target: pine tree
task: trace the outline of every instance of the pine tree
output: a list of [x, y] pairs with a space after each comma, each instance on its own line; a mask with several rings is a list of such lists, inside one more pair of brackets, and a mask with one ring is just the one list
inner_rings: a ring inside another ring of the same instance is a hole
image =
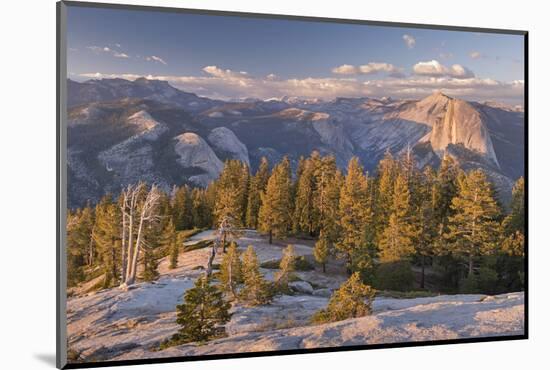
[[219, 326], [225, 324], [230, 320], [231, 316], [229, 312], [230, 304], [224, 301], [222, 292], [216, 287], [210, 284], [207, 278], [202, 275], [195, 283], [194, 287], [186, 291], [183, 303], [177, 306], [177, 318], [176, 322], [181, 326], [177, 334], [173, 336], [168, 345], [174, 345], [191, 342], [205, 342], [217, 335]]
[[67, 282], [68, 286], [74, 286], [81, 282], [85, 279], [85, 275], [84, 268], [86, 264], [87, 254], [91, 237], [93, 225], [91, 209], [87, 207], [83, 210], [78, 210], [74, 213], [68, 212], [67, 219]]
[[317, 221], [316, 219], [314, 199], [316, 191], [317, 191], [315, 177], [316, 167], [320, 162], [318, 152], [313, 152], [311, 157], [302, 161], [300, 175], [297, 179], [296, 186], [294, 211], [293, 222], [293, 230], [295, 233], [304, 232], [312, 236], [314, 235]]
[[[315, 167], [314, 175], [315, 179], [314, 208], [315, 231], [317, 235], [323, 230], [327, 238], [332, 242], [336, 241], [338, 237], [338, 209], [340, 193], [340, 189], [342, 184], [342, 177], [340, 171], [338, 171], [334, 156], [324, 156]], [[370, 204], [368, 206], [370, 210]]]
[[262, 157], [258, 170], [250, 182], [247, 205], [246, 218], [246, 224], [248, 228], [258, 229], [258, 220], [261, 203], [261, 195], [265, 190], [269, 177], [269, 164], [266, 158]]
[[191, 191], [188, 186], [185, 185], [180, 187], [175, 187], [172, 193], [172, 201], [171, 199], [172, 206], [173, 220], [175, 228], [179, 230], [186, 230], [191, 228], [193, 223], [192, 211], [193, 207], [192, 200]]
[[321, 234], [315, 245], [313, 252], [316, 261], [321, 264], [323, 273], [327, 272], [326, 271], [326, 265], [329, 255], [329, 242], [327, 238], [322, 231]]
[[413, 243], [416, 255], [420, 262], [421, 266], [421, 275], [420, 288], [425, 288], [425, 271], [427, 260], [435, 254], [438, 228], [436, 217], [437, 202], [437, 192], [436, 175], [431, 167], [426, 167], [422, 176], [422, 181], [420, 185], [416, 190], [416, 196], [419, 200], [412, 211], [413, 229]]
[[493, 191], [483, 171], [478, 169], [470, 172], [458, 182], [458, 195], [452, 199], [451, 209], [455, 212], [449, 219], [449, 231], [445, 236], [450, 245], [453, 254], [465, 256], [468, 262], [468, 276], [471, 277], [474, 271], [474, 260], [476, 256], [492, 254], [495, 249], [495, 243], [499, 234], [499, 225], [497, 221], [500, 211], [493, 195]]
[[230, 243], [229, 247], [223, 257], [220, 269], [220, 279], [221, 287], [225, 292], [230, 294], [234, 300], [239, 296], [237, 290], [238, 284], [242, 282], [242, 268], [238, 250], [237, 249], [237, 243], [233, 241]]
[[364, 251], [369, 242], [367, 231], [372, 220], [372, 212], [368, 200], [368, 182], [357, 157], [353, 157], [349, 163], [346, 177], [341, 189], [339, 200], [339, 223], [341, 234], [339, 239], [335, 246], [338, 251], [342, 254], [347, 264], [348, 272], [351, 272], [354, 265], [353, 257], [358, 250]]
[[513, 234], [516, 232], [524, 233], [525, 223], [525, 203], [524, 182], [524, 178], [520, 177], [516, 182], [512, 190], [512, 199], [510, 207], [511, 208], [510, 213], [505, 219], [504, 222], [505, 231], [509, 234]]
[[95, 223], [92, 235], [94, 241], [101, 256], [102, 265], [105, 273], [104, 288], [108, 288], [117, 284], [120, 276], [119, 271], [120, 267], [118, 263], [120, 255], [120, 233], [119, 224], [120, 214], [119, 207], [113, 201], [111, 196], [107, 195], [101, 199], [96, 207], [95, 216]]
[[436, 209], [436, 218], [438, 223], [445, 224], [448, 217], [451, 215], [452, 211], [451, 206], [453, 197], [456, 197], [458, 190], [458, 178], [461, 171], [453, 158], [446, 154], [443, 158], [437, 174], [436, 187], [437, 187], [435, 203], [438, 205]]
[[318, 323], [339, 321], [369, 315], [372, 313], [372, 304], [375, 294], [375, 290], [369, 286], [362, 283], [360, 274], [356, 272], [344, 283], [341, 286], [338, 290], [334, 292], [329, 301], [327, 308], [321, 310], [314, 314], [312, 321]]
[[288, 291], [288, 284], [293, 277], [293, 273], [295, 269], [296, 256], [294, 246], [290, 244], [283, 250], [282, 257], [280, 262], [279, 271], [275, 275], [275, 282], [277, 286], [280, 291], [284, 292]]
[[224, 168], [216, 184], [216, 198], [214, 212], [215, 219], [218, 224], [224, 219], [231, 219], [235, 227], [242, 227], [246, 208], [248, 181], [248, 167], [238, 160], [229, 160], [225, 162]]
[[376, 236], [378, 241], [388, 223], [391, 211], [393, 200], [394, 185], [397, 174], [398, 165], [388, 149], [378, 165], [377, 176], [377, 182], [378, 186], [376, 194], [375, 220]]
[[403, 175], [399, 174], [395, 182], [393, 201], [391, 209], [391, 213], [388, 225], [385, 229], [379, 241], [380, 257], [380, 261], [384, 263], [389, 262], [396, 262], [409, 256], [414, 252], [413, 239], [412, 241], [413, 233], [409, 218], [410, 194], [408, 188], [407, 180]]
[[269, 283], [264, 278], [261, 274], [259, 268], [259, 263], [254, 249], [250, 244], [242, 257], [242, 272], [244, 285], [240, 293], [240, 298], [250, 306], [267, 304], [272, 301], [273, 297], [272, 290]]
[[162, 240], [162, 235], [161, 223], [157, 221], [158, 222], [151, 223], [146, 226], [144, 236], [144, 240], [141, 248], [143, 252], [142, 263], [143, 269], [141, 278], [145, 281], [153, 281], [157, 279], [159, 275], [158, 268], [159, 253], [158, 248]]
[[192, 223], [193, 227], [199, 228], [203, 228], [212, 226], [211, 210], [208, 204], [206, 193], [203, 189], [195, 188], [191, 191], [192, 213]]
[[170, 218], [162, 233], [162, 245], [168, 253], [169, 257], [169, 268], [173, 269], [177, 268], [178, 264], [179, 252], [179, 247], [177, 237], [177, 233], [172, 218]]
[[291, 214], [292, 208], [291, 188], [290, 165], [289, 159], [285, 157], [282, 162], [275, 167], [268, 181], [265, 194], [261, 194], [262, 202], [259, 213], [259, 230], [269, 235], [269, 242], [271, 245], [273, 236], [278, 238], [282, 238], [287, 236], [291, 226]]

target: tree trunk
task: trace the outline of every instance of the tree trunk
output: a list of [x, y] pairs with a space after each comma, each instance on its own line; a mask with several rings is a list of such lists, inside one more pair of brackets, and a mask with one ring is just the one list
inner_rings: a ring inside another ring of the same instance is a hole
[[325, 273], [326, 273], [326, 263], [323, 263], [322, 266], [322, 272]]
[[352, 264], [352, 259], [351, 254], [348, 254], [347, 259], [346, 271], [348, 276], [351, 276], [352, 274], [352, 268], [351, 270]]
[[127, 281], [126, 280], [127, 285], [132, 285], [135, 281], [137, 269], [138, 256], [141, 248], [142, 239], [142, 235], [144, 220], [145, 215], [143, 210], [140, 218], [138, 230], [134, 249], [133, 250], [131, 265]]
[[128, 234], [128, 238], [127, 253], [126, 257], [127, 261], [126, 266], [126, 272], [124, 280], [125, 283], [129, 278], [129, 275], [131, 271], [132, 252], [133, 248], [133, 227], [134, 213], [133, 206], [132, 206], [129, 217]]
[[468, 277], [474, 276], [473, 275], [473, 268], [474, 264], [473, 255], [471, 254], [469, 255], [468, 266]]
[[273, 240], [272, 235], [273, 234], [271, 228], [269, 231], [269, 244], [272, 244], [272, 238]]
[[212, 247], [210, 256], [209, 257], [207, 264], [206, 272], [206, 276], [209, 277], [211, 276], [213, 267], [212, 268], [213, 263], [216, 253], [216, 248], [215, 243]]
[[117, 275], [116, 256], [116, 251], [114, 247], [114, 242], [112, 241], [111, 255], [112, 261], [112, 270], [113, 280], [114, 280], [113, 284], [116, 284]]
[[122, 209], [122, 219], [121, 252], [121, 269], [120, 282], [124, 282], [126, 275], [126, 265], [127, 261], [126, 250], [126, 232], [127, 216], [125, 207], [126, 205], [126, 196], [125, 194]]
[[422, 255], [421, 260], [421, 277], [420, 288], [423, 289], [425, 288], [425, 257], [426, 256]]
[[226, 252], [226, 232], [224, 232], [226, 231], [222, 232], [222, 253], [225, 254]]

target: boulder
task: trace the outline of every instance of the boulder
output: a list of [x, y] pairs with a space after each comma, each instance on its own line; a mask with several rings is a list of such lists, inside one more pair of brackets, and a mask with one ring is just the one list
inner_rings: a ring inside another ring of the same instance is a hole
[[309, 283], [305, 281], [297, 281], [289, 283], [289, 287], [293, 290], [300, 293], [308, 294], [312, 294], [313, 292], [313, 288], [310, 283]]
[[330, 297], [331, 295], [331, 290], [327, 288], [324, 288], [320, 289], [314, 290], [312, 294], [315, 296], [324, 297]]

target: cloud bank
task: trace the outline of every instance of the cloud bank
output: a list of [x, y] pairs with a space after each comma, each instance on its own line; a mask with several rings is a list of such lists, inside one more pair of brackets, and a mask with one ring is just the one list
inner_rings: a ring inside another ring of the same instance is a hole
[[[262, 76], [253, 76], [246, 72], [220, 68], [216, 66], [205, 66], [202, 70], [202, 75], [194, 76], [121, 74], [96, 73], [85, 73], [78, 75], [83, 79], [122, 78], [133, 80], [142, 77], [167, 81], [177, 88], [203, 96], [220, 99], [233, 100], [253, 97], [263, 99], [285, 96], [294, 96], [304, 98], [319, 98], [328, 100], [340, 97], [377, 97], [388, 96], [404, 99], [418, 99], [439, 90], [449, 95], [470, 100], [498, 100], [518, 103], [522, 101], [524, 92], [524, 82], [520, 80], [508, 82], [498, 81], [493, 79], [476, 77], [468, 69], [455, 66], [449, 68], [433, 63], [427, 66], [422, 63], [417, 69], [421, 72], [408, 77], [396, 78], [383, 78], [364, 81], [352, 76], [334, 78], [330, 77], [318, 78], [311, 77], [282, 79], [273, 74]], [[388, 67], [380, 69], [387, 72]]]

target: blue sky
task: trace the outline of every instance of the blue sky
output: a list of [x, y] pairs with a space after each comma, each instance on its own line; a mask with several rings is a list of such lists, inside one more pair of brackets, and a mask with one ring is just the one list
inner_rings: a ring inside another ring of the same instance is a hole
[[135, 78], [142, 76], [167, 80], [177, 87], [203, 95], [229, 99], [248, 97], [266, 98], [287, 95], [307, 97], [332, 98], [338, 96], [392, 96], [406, 98], [417, 98], [436, 90], [474, 100], [498, 100], [521, 104], [523, 97], [523, 36], [511, 35], [313, 22], [142, 11], [68, 7], [68, 77], [77, 80], [107, 77]]

